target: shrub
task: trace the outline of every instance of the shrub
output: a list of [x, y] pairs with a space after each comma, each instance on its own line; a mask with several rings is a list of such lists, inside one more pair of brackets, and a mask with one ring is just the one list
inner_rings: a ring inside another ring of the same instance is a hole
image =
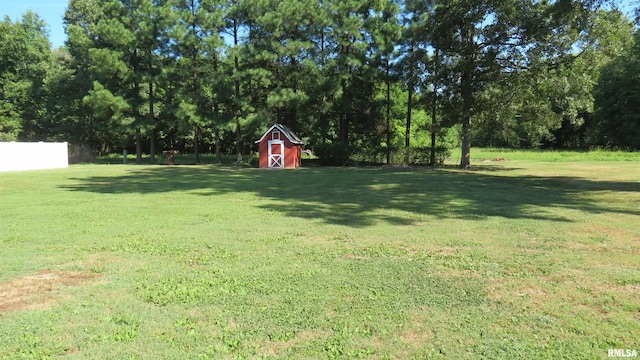
[[318, 157], [318, 161], [320, 165], [331, 166], [344, 166], [349, 162], [353, 149], [350, 145], [340, 142], [334, 143], [325, 143], [317, 144], [314, 148], [314, 154]]
[[433, 166], [442, 165], [446, 159], [451, 156], [451, 152], [449, 148], [445, 146], [437, 146], [435, 150], [435, 164], [430, 163], [431, 147], [418, 147], [406, 149], [407, 148], [400, 149], [395, 153], [392, 159], [392, 163], [397, 164], [404, 164], [429, 165]]
[[95, 161], [95, 157], [93, 153], [88, 145], [83, 145], [69, 144], [68, 153], [69, 163], [74, 164], [85, 163], [89, 163]]

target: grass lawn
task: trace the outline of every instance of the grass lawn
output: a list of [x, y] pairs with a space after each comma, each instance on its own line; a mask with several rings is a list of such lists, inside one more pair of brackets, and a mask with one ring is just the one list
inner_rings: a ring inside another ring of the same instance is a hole
[[[640, 155], [594, 155], [574, 153], [570, 156], [491, 150], [477, 152], [472, 170], [386, 167], [352, 168], [307, 168], [279, 171], [227, 166], [74, 165], [67, 169], [0, 174], [0, 359], [30, 358], [111, 359], [328, 358], [415, 359], [432, 358], [590, 359], [607, 357], [608, 349], [640, 349]], [[480, 161], [500, 157], [507, 161]]]

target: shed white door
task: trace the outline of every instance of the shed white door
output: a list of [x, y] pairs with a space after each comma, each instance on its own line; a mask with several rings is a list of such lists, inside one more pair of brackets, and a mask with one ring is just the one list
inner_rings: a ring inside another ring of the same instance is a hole
[[280, 140], [268, 140], [268, 168], [284, 168], [284, 141]]

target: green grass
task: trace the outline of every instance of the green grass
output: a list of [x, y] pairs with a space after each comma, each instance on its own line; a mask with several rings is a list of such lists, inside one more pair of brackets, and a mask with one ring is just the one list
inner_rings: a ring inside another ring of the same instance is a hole
[[[528, 160], [533, 161], [558, 162], [612, 161], [637, 161], [640, 157], [640, 153], [635, 152], [595, 150], [589, 151], [557, 150], [527, 150], [494, 148], [482, 148], [480, 149], [472, 149], [471, 154], [472, 161], [481, 161], [492, 160], [500, 158], [511, 161]], [[449, 160], [459, 162], [461, 155], [461, 150], [458, 148], [453, 150]]]
[[0, 358], [140, 359], [313, 358], [421, 359], [426, 358], [565, 358], [580, 359], [605, 358], [609, 348], [640, 349], [640, 216], [640, 156], [603, 155], [604, 162], [577, 152], [566, 160], [546, 154], [517, 152], [494, 156], [491, 150], [474, 151], [489, 158], [506, 157], [507, 162], [475, 162], [472, 170], [380, 167], [358, 168], [308, 168], [281, 171], [227, 166], [74, 165], [68, 169], [0, 174], [0, 345]]

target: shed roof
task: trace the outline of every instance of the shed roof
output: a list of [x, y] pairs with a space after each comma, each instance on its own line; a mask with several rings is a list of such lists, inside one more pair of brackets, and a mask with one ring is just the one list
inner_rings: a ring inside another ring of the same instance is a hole
[[255, 143], [260, 143], [272, 130], [277, 129], [286, 136], [289, 141], [294, 144], [303, 145], [304, 143], [291, 129], [284, 125], [276, 123], [277, 124], [274, 124], [263, 134], [259, 140], [255, 141]]

